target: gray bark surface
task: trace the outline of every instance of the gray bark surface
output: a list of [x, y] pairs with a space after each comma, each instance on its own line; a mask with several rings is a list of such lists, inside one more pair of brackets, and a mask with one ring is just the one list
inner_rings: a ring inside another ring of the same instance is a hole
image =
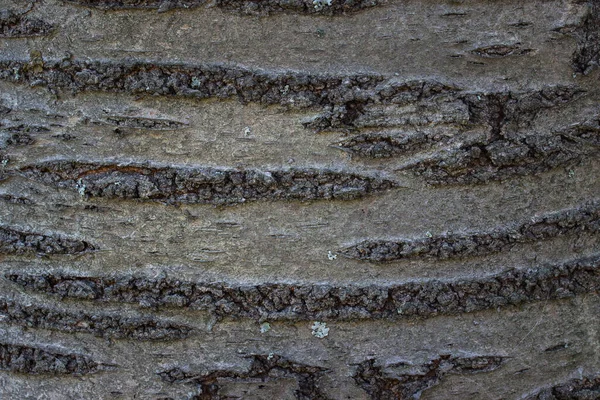
[[43, 0], [34, 1], [0, 0], [0, 399], [547, 399], [600, 399], [600, 21], [598, 0]]

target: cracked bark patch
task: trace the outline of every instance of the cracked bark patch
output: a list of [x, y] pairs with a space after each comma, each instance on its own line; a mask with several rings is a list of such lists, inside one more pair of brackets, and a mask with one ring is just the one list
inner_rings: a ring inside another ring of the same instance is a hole
[[20, 146], [25, 146], [34, 144], [36, 140], [35, 137], [37, 134], [50, 132], [50, 129], [44, 126], [22, 124], [20, 125], [2, 127], [0, 130], [0, 149], [5, 149], [9, 147]]
[[111, 125], [119, 128], [123, 128], [147, 130], [153, 130], [162, 131], [183, 129], [187, 127], [187, 124], [177, 121], [160, 118], [152, 118], [128, 116], [116, 115], [110, 115], [112, 116], [107, 116], [98, 121], [96, 123]]
[[[354, 13], [369, 8], [375, 7], [383, 3], [381, 0], [331, 0], [327, 1], [299, 0], [216, 0], [209, 5], [228, 11], [249, 15], [265, 15], [282, 12], [308, 14], [331, 15], [340, 15]], [[174, 9], [189, 9], [209, 4], [207, 0], [65, 0], [68, 2], [82, 6], [93, 7], [107, 10], [130, 9], [155, 9], [162, 12]]]
[[[360, 157], [382, 158], [409, 155], [423, 151], [442, 149], [442, 151], [409, 165], [406, 169], [419, 175], [424, 175], [431, 183], [471, 183], [522, 174], [537, 173], [536, 169], [541, 167], [552, 168], [557, 164], [578, 158], [590, 147], [598, 146], [598, 142], [580, 137], [573, 137], [572, 129], [554, 134], [540, 134], [531, 130], [538, 114], [543, 110], [559, 107], [579, 99], [584, 92], [574, 87], [550, 86], [537, 91], [482, 94], [457, 94], [445, 99], [440, 97], [433, 101], [418, 104], [418, 112], [394, 115], [394, 110], [374, 110], [372, 106], [362, 111], [363, 115], [354, 120], [354, 125], [360, 125], [363, 119], [369, 121], [367, 127], [382, 129], [390, 126], [397, 129], [361, 133], [343, 140], [333, 146]], [[518, 147], [522, 148], [522, 152], [514, 151]]]
[[81, 195], [109, 198], [134, 199], [172, 203], [229, 205], [255, 201], [263, 201], [298, 200], [303, 201], [327, 199], [350, 200], [393, 189], [397, 184], [390, 180], [353, 173], [309, 168], [303, 169], [285, 169], [279, 170], [231, 169], [204, 167], [188, 168], [180, 167], [148, 167], [136, 165], [103, 164], [83, 163], [72, 161], [54, 161], [21, 168], [20, 173], [28, 177], [61, 187], [77, 189]]
[[171, 383], [182, 383], [194, 385], [199, 389], [201, 394], [195, 397], [199, 400], [210, 399], [224, 399], [219, 393], [222, 387], [222, 381], [246, 381], [256, 379], [264, 380], [291, 377], [299, 384], [294, 396], [299, 400], [325, 400], [329, 398], [319, 389], [318, 380], [328, 369], [303, 364], [292, 361], [280, 355], [271, 354], [269, 355], [253, 355], [245, 357], [252, 360], [249, 369], [242, 372], [234, 370], [221, 369], [205, 371], [195, 371], [188, 368], [175, 367], [158, 373], [162, 380]]
[[[511, 132], [528, 128], [541, 110], [560, 106], [580, 98], [583, 91], [575, 87], [549, 86], [540, 90], [486, 94], [480, 93], [467, 93], [455, 86], [429, 80], [400, 81], [395, 78], [375, 74], [329, 75], [308, 74], [299, 72], [274, 72], [253, 70], [240, 67], [209, 64], [196, 66], [138, 63], [87, 62], [74, 60], [46, 61], [34, 56], [30, 62], [14, 61], [0, 61], [0, 79], [37, 86], [46, 86], [52, 91], [70, 91], [74, 93], [88, 91], [118, 92], [140, 95], [176, 96], [194, 98], [238, 99], [242, 103], [256, 103], [264, 105], [276, 105], [299, 110], [316, 109], [322, 112], [302, 122], [305, 127], [319, 131], [336, 130], [349, 131], [369, 126], [382, 127], [404, 125], [414, 126], [451, 123], [462, 129], [467, 125], [484, 125], [490, 128], [490, 141], [506, 136], [509, 140]], [[419, 112], [403, 111], [403, 106], [415, 106]], [[122, 120], [117, 123], [134, 123]]]
[[503, 181], [517, 177], [537, 175], [560, 168], [567, 168], [586, 158], [597, 154], [599, 150], [596, 137], [589, 141], [583, 140], [573, 140], [570, 136], [561, 134], [551, 135], [538, 135], [532, 134], [524, 137], [507, 139], [503, 138], [487, 141], [461, 145], [457, 148], [445, 150], [433, 156], [420, 160], [404, 169], [424, 179], [427, 183], [435, 186], [454, 185], [485, 184], [494, 181]]
[[58, 352], [33, 346], [4, 343], [0, 343], [0, 370], [10, 371], [14, 373], [29, 374], [79, 375], [84, 375], [93, 373], [98, 371], [100, 364], [88, 357], [80, 354]]
[[32, 205], [36, 203], [32, 200], [26, 197], [20, 196], [16, 196], [6, 193], [2, 194], [0, 194], [0, 201], [3, 201], [7, 203], [13, 204], [28, 205]]
[[480, 256], [508, 250], [517, 243], [530, 243], [565, 235], [571, 235], [586, 231], [593, 232], [600, 232], [600, 201], [593, 201], [575, 208], [562, 210], [530, 218], [526, 221], [492, 229], [488, 231], [459, 233], [446, 233], [442, 235], [412, 239], [388, 240], [366, 240], [344, 249], [340, 253], [348, 257], [365, 261], [384, 262], [406, 259], [425, 258], [445, 259], [461, 257]]
[[429, 183], [435, 185], [478, 184], [520, 176], [535, 175], [560, 167], [567, 167], [584, 158], [598, 153], [600, 145], [598, 122], [593, 120], [584, 122], [558, 131], [551, 134], [542, 134], [529, 130], [536, 115], [543, 109], [549, 109], [572, 101], [581, 95], [580, 91], [573, 88], [555, 87], [536, 93], [528, 94], [519, 99], [511, 99], [512, 95], [502, 96], [490, 96], [484, 104], [478, 99], [465, 99], [470, 104], [473, 121], [482, 121], [489, 126], [488, 134], [484, 137], [462, 143], [456, 147], [447, 149], [409, 165], [405, 169], [423, 178]]
[[53, 25], [39, 19], [27, 17], [23, 14], [19, 14], [12, 10], [2, 9], [4, 10], [0, 10], [0, 38], [13, 38], [39, 36], [45, 36], [51, 33], [54, 28]]
[[550, 387], [543, 389], [537, 393], [526, 398], [526, 400], [591, 400], [600, 398], [600, 377], [586, 377], [579, 379], [572, 379], [566, 382]]
[[116, 92], [143, 95], [175, 96], [200, 99], [212, 98], [223, 99], [237, 99], [243, 104], [252, 102], [264, 105], [278, 105], [292, 109], [321, 109], [322, 113], [304, 122], [305, 127], [317, 130], [342, 130], [355, 128], [354, 123], [366, 105], [374, 103], [401, 105], [432, 101], [441, 96], [448, 96], [461, 90], [457, 87], [433, 81], [418, 80], [401, 82], [396, 79], [376, 74], [328, 75], [310, 74], [298, 72], [273, 72], [213, 64], [194, 66], [145, 63], [131, 63], [89, 62], [73, 60], [53, 61], [43, 61], [39, 55], [27, 62], [17, 61], [0, 61], [0, 79], [37, 86], [47, 86], [52, 92], [69, 91], [74, 93], [88, 91]]
[[599, 291], [600, 285], [600, 255], [556, 264], [552, 264], [530, 269], [512, 269], [490, 276], [452, 280], [427, 280], [388, 285], [344, 285], [269, 283], [251, 285], [193, 282], [167, 278], [154, 278], [126, 275], [111, 277], [74, 275], [62, 272], [35, 274], [18, 271], [5, 273], [7, 279], [27, 289], [62, 297], [86, 300], [133, 303], [146, 307], [173, 307], [206, 310], [217, 318], [246, 318], [258, 320], [330, 320], [428, 318], [438, 315], [452, 315], [547, 300], [556, 300]]
[[57, 254], [80, 254], [95, 250], [94, 246], [86, 241], [69, 238], [54, 234], [48, 235], [40, 233], [20, 230], [7, 227], [0, 227], [0, 254], [17, 254], [15, 255], [30, 254], [46, 255]]
[[485, 58], [500, 58], [512, 56], [520, 56], [529, 54], [535, 51], [534, 49], [526, 48], [521, 48], [520, 42], [516, 44], [507, 45], [501, 44], [482, 47], [477, 48], [471, 51], [471, 53], [477, 56]]
[[26, 304], [12, 300], [0, 298], [0, 322], [19, 325], [31, 328], [40, 328], [56, 330], [71, 333], [79, 332], [88, 333], [101, 337], [137, 340], [171, 340], [182, 339], [190, 335], [192, 329], [188, 326], [166, 322], [156, 318], [126, 317], [120, 315], [97, 312], [93, 313], [73, 312], [51, 307]]
[[459, 357], [448, 355], [442, 355], [423, 365], [414, 365], [407, 363], [394, 364], [386, 367], [377, 366], [374, 359], [368, 360], [357, 365], [357, 370], [353, 377], [356, 383], [374, 400], [391, 400], [419, 398], [422, 392], [440, 383], [443, 377], [448, 374], [470, 374], [494, 371], [505, 362], [506, 358], [499, 356], [487, 356]]
[[453, 137], [460, 136], [464, 131], [464, 129], [443, 126], [431, 128], [421, 128], [401, 130], [372, 132], [364, 133], [344, 139], [332, 145], [334, 147], [348, 152], [353, 155], [361, 157], [376, 159], [407, 155], [415, 152], [427, 150], [440, 145], [444, 145], [449, 143]]
[[573, 53], [572, 67], [576, 73], [589, 74], [600, 62], [600, 4], [594, 0], [587, 1], [588, 10], [580, 25], [576, 27], [572, 32], [568, 31], [567, 33], [572, 33], [575, 37], [577, 41], [577, 50]]

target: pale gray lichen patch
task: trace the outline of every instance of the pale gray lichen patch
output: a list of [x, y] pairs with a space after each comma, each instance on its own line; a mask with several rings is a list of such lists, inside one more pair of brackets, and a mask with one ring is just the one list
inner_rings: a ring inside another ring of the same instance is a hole
[[327, 327], [325, 322], [323, 322], [315, 321], [311, 327], [312, 331], [312, 335], [318, 338], [323, 338], [327, 336], [328, 336], [329, 332], [330, 329]]
[[76, 186], [76, 188], [80, 196], [83, 197], [85, 196], [86, 185], [82, 182], [82, 179], [78, 179]]
[[270, 323], [266, 322], [265, 322], [260, 325], [260, 332], [263, 333], [269, 332], [271, 330], [271, 326]]
[[313, 0], [313, 3], [315, 10], [320, 11], [327, 6], [331, 6], [332, 4], [332, 0]]

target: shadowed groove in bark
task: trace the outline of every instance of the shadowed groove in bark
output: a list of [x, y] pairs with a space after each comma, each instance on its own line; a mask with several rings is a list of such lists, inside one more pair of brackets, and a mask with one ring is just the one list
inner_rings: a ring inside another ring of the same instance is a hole
[[14, 373], [31, 374], [77, 375], [90, 374], [99, 371], [99, 364], [90, 358], [80, 354], [56, 352], [51, 350], [33, 346], [5, 343], [7, 342], [0, 342], [0, 370], [10, 371]]
[[572, 379], [566, 382], [558, 384], [554, 386], [543, 389], [537, 393], [526, 398], [526, 400], [585, 400], [589, 399], [591, 400], [600, 398], [600, 379], [599, 375], [594, 377], [584, 377], [580, 379]]
[[488, 46], [477, 48], [471, 51], [471, 53], [480, 57], [487, 58], [499, 58], [513, 56], [520, 56], [529, 54], [535, 51], [534, 49], [526, 48], [525, 49], [521, 48], [520, 43], [509, 45], [505, 45], [501, 44]]
[[395, 188], [397, 184], [390, 180], [347, 172], [343, 172], [310, 168], [302, 169], [260, 170], [250, 169], [245, 170], [204, 167], [148, 167], [136, 165], [127, 165], [83, 163], [72, 161], [53, 161], [45, 163], [24, 167], [19, 172], [25, 176], [61, 187], [78, 190], [80, 194], [98, 197], [148, 200], [176, 204], [180, 203], [199, 204], [230, 205], [253, 201], [299, 200], [304, 201], [324, 199], [351, 200]]
[[151, 118], [130, 116], [114, 115], [103, 117], [100, 121], [95, 122], [101, 124], [106, 124], [118, 127], [119, 128], [124, 128], [137, 129], [162, 131], [183, 129], [187, 127], [187, 124], [177, 121], [160, 118]]
[[427, 150], [440, 145], [448, 144], [454, 136], [462, 136], [464, 130], [460, 128], [440, 127], [418, 127], [414, 129], [382, 131], [363, 133], [346, 138], [333, 144], [332, 147], [345, 151], [354, 156], [377, 159], [408, 155], [415, 152]]
[[185, 9], [197, 7], [207, 3], [207, 0], [65, 0], [65, 2], [87, 7], [92, 7], [107, 10], [130, 9], [156, 9], [162, 11], [166, 11], [170, 9], [180, 8]]
[[95, 247], [86, 241], [64, 237], [60, 235], [54, 234], [48, 235], [40, 233], [20, 230], [13, 228], [5, 227], [0, 227], [0, 254], [18, 254], [16, 255], [29, 254], [47, 255], [54, 254], [80, 254], [95, 250]]
[[[454, 87], [423, 81], [411, 82], [391, 82], [380, 91], [385, 95], [388, 88], [398, 92], [391, 97], [381, 97], [377, 92], [367, 101], [348, 103], [354, 105], [355, 115], [343, 124], [339, 122], [349, 116], [347, 103], [337, 117], [336, 107], [305, 125], [309, 126], [319, 123], [319, 118], [335, 123], [322, 127], [380, 128], [404, 128], [409, 127], [415, 129], [452, 127], [459, 132], [465, 132], [479, 126], [487, 128], [489, 134], [483, 139], [486, 144], [501, 138], [512, 139], [520, 137], [523, 133], [530, 133], [532, 125], [540, 111], [566, 105], [584, 96], [585, 91], [574, 86], [552, 85], [533, 90], [485, 93], [467, 92]], [[394, 153], [402, 153], [408, 150], [420, 149], [436, 141], [436, 136], [424, 138], [417, 136], [408, 138], [409, 149], [398, 148]], [[402, 105], [413, 105], [416, 111], [402, 111]], [[390, 109], [382, 111], [375, 107], [388, 104]], [[447, 136], [447, 132], [443, 135], [438, 135], [437, 141]], [[453, 136], [464, 138], [455, 133]], [[420, 91], [426, 95], [420, 96]], [[381, 132], [375, 132], [376, 137]]]
[[22, 125], [9, 126], [0, 128], [0, 149], [16, 146], [23, 146], [35, 144], [35, 138], [36, 134], [51, 132], [50, 129], [44, 126], [35, 125], [21, 124]]
[[472, 93], [466, 94], [460, 98], [468, 105], [472, 123], [478, 123], [488, 126], [491, 132], [491, 138], [495, 139], [498, 135], [510, 137], [516, 132], [529, 128], [537, 115], [543, 110], [551, 109], [571, 102], [580, 98], [586, 91], [575, 86], [549, 85], [538, 90], [485, 93]]
[[35, 204], [36, 203], [32, 200], [26, 197], [20, 196], [15, 196], [11, 194], [6, 193], [2, 193], [1, 195], [0, 193], [0, 201], [2, 201], [6, 202], [10, 204], [31, 205]]
[[[319, 1], [307, 0], [216, 0], [209, 5], [226, 10], [251, 15], [264, 15], [283, 12], [309, 14], [336, 15], [351, 13], [377, 6], [384, 2], [380, 0], [323, 0]], [[69, 3], [108, 10], [127, 9], [155, 9], [161, 12], [173, 9], [187, 9], [209, 4], [208, 0], [65, 0]]]
[[263, 380], [291, 377], [298, 381], [298, 389], [294, 392], [297, 400], [325, 400], [329, 398], [319, 389], [318, 380], [328, 369], [294, 362], [280, 355], [271, 354], [269, 355], [252, 355], [248, 356], [252, 361], [247, 371], [223, 370], [211, 370], [207, 372], [191, 371], [187, 368], [176, 367], [157, 373], [163, 380], [170, 383], [182, 383], [196, 385], [202, 392], [194, 398], [200, 400], [225, 399], [218, 394], [221, 388], [220, 380], [233, 381], [241, 381], [253, 379], [259, 379]]
[[29, 61], [0, 61], [0, 79], [38, 86], [46, 86], [52, 91], [70, 91], [74, 93], [86, 91], [114, 92], [144, 95], [176, 96], [200, 99], [210, 98], [227, 99], [237, 99], [243, 104], [252, 102], [264, 105], [278, 105], [292, 109], [318, 108], [324, 112], [305, 122], [305, 127], [317, 130], [338, 129], [353, 129], [355, 120], [359, 117], [365, 105], [373, 103], [403, 105], [427, 101], [459, 92], [460, 88], [434, 81], [417, 80], [403, 81], [377, 74], [328, 75], [286, 71], [253, 70], [237, 66], [214, 64], [207, 64], [195, 66], [170, 64], [86, 61], [70, 60], [54, 61], [42, 60], [38, 56]]
[[557, 300], [587, 293], [596, 293], [600, 288], [600, 255], [592, 257], [527, 269], [513, 269], [494, 275], [469, 279], [416, 281], [391, 285], [343, 285], [345, 286], [278, 283], [267, 283], [256, 285], [239, 285], [224, 283], [208, 283], [184, 281], [165, 277], [158, 279], [128, 275], [111, 277], [93, 276], [81, 276], [58, 272], [34, 274], [21, 271], [6, 272], [7, 279], [27, 289], [62, 297], [101, 301], [136, 303], [146, 307], [174, 307], [207, 310], [217, 318], [248, 318], [258, 320], [328, 320], [426, 318], [442, 315], [452, 315], [546, 300]]
[[[341, 131], [348, 132], [363, 128], [375, 128], [382, 129], [390, 127], [407, 126], [428, 126], [445, 123], [459, 125], [468, 123], [465, 109], [464, 116], [460, 108], [466, 108], [464, 104], [457, 94], [462, 91], [458, 87], [429, 80], [400, 81], [396, 79], [388, 79], [377, 86], [374, 90], [349, 92], [349, 79], [344, 77], [344, 84], [347, 88], [332, 102], [322, 104], [323, 112], [301, 121], [305, 128], [314, 130], [318, 132], [327, 131]], [[415, 111], [410, 112], [402, 109], [409, 105], [414, 106]]]
[[[421, 174], [428, 174], [442, 182], [450, 182], [453, 174], [468, 183], [478, 177], [482, 180], [497, 179], [510, 174], [507, 168], [513, 164], [524, 168], [537, 163], [550, 165], [553, 157], [561, 161], [559, 155], [570, 160], [599, 143], [592, 140], [575, 142], [564, 132], [548, 135], [541, 135], [532, 131], [531, 126], [540, 111], [562, 106], [580, 98], [584, 92], [574, 87], [550, 86], [537, 91], [484, 94], [457, 94], [453, 100], [466, 108], [466, 116], [462, 115], [460, 108], [456, 105], [445, 111], [443, 107], [451, 102], [427, 104], [419, 114], [405, 116], [405, 123], [395, 127], [396, 129], [361, 133], [338, 142], [334, 146], [357, 156], [371, 158], [382, 158], [408, 155], [417, 152], [447, 147], [441, 153], [409, 165], [406, 169]], [[515, 154], [514, 147], [522, 150]], [[461, 146], [451, 146], [459, 141]], [[436, 115], [429, 116], [432, 112], [442, 114]], [[534, 167], [530, 172], [535, 173]]]
[[50, 34], [54, 27], [50, 24], [39, 19], [27, 17], [23, 13], [19, 14], [13, 10], [3, 9], [0, 12], [0, 38], [16, 38], [21, 37], [44, 36]]
[[392, 400], [415, 399], [419, 398], [422, 392], [440, 383], [441, 379], [448, 374], [470, 374], [488, 372], [498, 369], [505, 361], [506, 357], [494, 356], [459, 357], [448, 355], [442, 355], [423, 365], [415, 365], [407, 363], [400, 363], [387, 366], [385, 372], [383, 366], [376, 366], [374, 359], [367, 360], [357, 365], [357, 370], [353, 377], [358, 386], [365, 390], [373, 400]]
[[388, 240], [366, 240], [344, 249], [340, 253], [351, 258], [368, 261], [383, 262], [405, 259], [426, 258], [446, 259], [461, 257], [479, 256], [508, 250], [517, 243], [529, 243], [569, 234], [571, 235], [586, 231], [595, 233], [600, 231], [600, 200], [595, 200], [571, 209], [566, 209], [530, 218], [526, 222], [515, 223], [487, 231], [459, 233], [447, 233], [442, 235], [412, 239]]
[[16, 133], [12, 133], [8, 135], [1, 135], [4, 136], [0, 138], [3, 142], [0, 146], [0, 148], [5, 148], [11, 146], [23, 146], [30, 145], [35, 143], [35, 139], [31, 135], [27, 133], [18, 132]]
[[600, 116], [596, 116], [596, 117], [583, 122], [584, 123], [575, 124], [559, 132], [565, 137], [565, 138], [574, 142], [578, 142], [597, 147], [600, 146]]
[[566, 168], [574, 165], [585, 158], [599, 153], [598, 145], [579, 142], [574, 143], [561, 135], [531, 135], [525, 138], [516, 140], [498, 140], [488, 144], [463, 145], [456, 149], [451, 149], [435, 156], [423, 159], [404, 169], [424, 179], [427, 183], [435, 186], [454, 185], [483, 184], [493, 181], [503, 181], [516, 177], [537, 175], [560, 168]]
[[[61, 89], [74, 92], [91, 91], [120, 92], [136, 94], [163, 95], [171, 95], [195, 98], [237, 98], [242, 102], [254, 102], [267, 105], [278, 104], [299, 108], [324, 104], [344, 104], [344, 96], [349, 97], [355, 92], [371, 90], [385, 80], [384, 76], [378, 75], [359, 74], [350, 76], [314, 75], [297, 72], [271, 72], [217, 64], [208, 64], [196, 66], [149, 63], [88, 62], [75, 60], [59, 61], [44, 60], [41, 70], [32, 68], [32, 62], [15, 61], [0, 61], [0, 78], [19, 83], [30, 83], [34, 81], [39, 85], [45, 85], [56, 90]], [[395, 95], [393, 90], [389, 96]]]
[[13, 133], [46, 133], [51, 132], [49, 128], [45, 126], [35, 125], [23, 124], [18, 125], [3, 127], [2, 131]]
[[540, 110], [547, 109], [572, 101], [580, 96], [580, 91], [563, 88], [557, 88], [553, 95], [539, 91], [539, 96], [527, 96], [521, 101], [492, 100], [479, 109], [480, 101], [465, 100], [471, 103], [474, 122], [478, 120], [487, 121], [490, 128], [487, 137], [468, 141], [454, 148], [448, 149], [415, 162], [404, 169], [424, 178], [429, 183], [435, 185], [476, 184], [484, 183], [494, 180], [502, 180], [518, 176], [535, 175], [560, 167], [567, 167], [587, 156], [597, 154], [600, 147], [598, 131], [586, 127], [586, 122], [579, 125], [582, 130], [579, 134], [571, 127], [549, 134], [541, 134], [531, 130], [531, 124]]
[[[573, 87], [551, 86], [538, 90], [488, 94], [463, 92], [459, 87], [430, 80], [401, 81], [396, 78], [377, 74], [324, 75], [287, 71], [267, 71], [246, 69], [242, 67], [208, 64], [196, 66], [168, 64], [144, 63], [89, 62], [76, 60], [44, 61], [34, 56], [30, 62], [14, 61], [0, 61], [0, 79], [49, 87], [53, 91], [65, 90], [73, 92], [92, 91], [118, 92], [141, 95], [177, 96], [201, 99], [210, 98], [226, 99], [235, 98], [244, 104], [250, 102], [265, 105], [278, 105], [292, 109], [321, 109], [321, 113], [303, 122], [305, 127], [319, 131], [330, 130], [354, 130], [361, 126], [357, 123], [372, 105], [390, 105], [394, 110], [404, 105], [418, 105], [426, 114], [436, 110], [443, 113], [451, 110], [445, 110], [453, 101], [468, 106], [470, 123], [490, 125], [493, 141], [502, 133], [528, 126], [540, 110], [556, 107], [579, 98], [584, 91]], [[418, 113], [407, 120], [412, 124], [430, 124], [440, 118], [429, 120], [425, 114]], [[460, 110], [453, 110], [459, 114], [446, 116], [461, 125]]]
[[597, 68], [600, 62], [600, 3], [595, 0], [589, 0], [587, 3], [588, 10], [580, 25], [576, 27], [573, 33], [577, 41], [577, 49], [573, 55], [572, 66], [576, 73], [588, 74], [592, 69]]
[[73, 312], [50, 307], [27, 304], [4, 298], [0, 298], [0, 322], [24, 326], [30, 328], [38, 328], [49, 329], [72, 333], [78, 332], [89, 333], [102, 337], [119, 339], [150, 340], [173, 340], [186, 338], [193, 330], [188, 326], [166, 322], [156, 318], [126, 317], [117, 314], [97, 313]]

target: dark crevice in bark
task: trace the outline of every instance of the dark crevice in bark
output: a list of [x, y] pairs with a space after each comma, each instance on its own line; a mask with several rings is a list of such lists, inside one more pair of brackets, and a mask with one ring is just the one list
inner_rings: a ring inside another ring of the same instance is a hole
[[141, 317], [127, 317], [115, 314], [110, 314], [99, 312], [89, 313], [68, 311], [61, 309], [31, 304], [26, 304], [12, 300], [0, 298], [0, 317], [2, 322], [32, 328], [39, 328], [56, 330], [71, 333], [80, 332], [93, 334], [97, 336], [117, 339], [148, 340], [174, 340], [186, 338], [193, 330], [187, 326], [163, 321], [157, 318]]
[[98, 371], [101, 365], [85, 355], [57, 352], [47, 349], [25, 345], [4, 343], [0, 343], [0, 370], [10, 371], [14, 373], [31, 374], [75, 375], [84, 375], [93, 373]]
[[477, 48], [471, 51], [471, 53], [480, 57], [487, 58], [499, 58], [513, 56], [520, 56], [529, 54], [535, 51], [534, 49], [526, 48], [521, 48], [520, 42], [516, 44], [504, 45], [505, 44], [494, 45]]
[[449, 233], [435, 236], [412, 239], [388, 240], [366, 240], [342, 250], [341, 254], [351, 258], [368, 261], [382, 262], [406, 259], [425, 258], [445, 259], [461, 257], [480, 256], [505, 251], [519, 243], [532, 243], [564, 235], [571, 235], [583, 232], [590, 232], [595, 233], [600, 231], [600, 201], [593, 201], [571, 209], [567, 209], [530, 218], [526, 221], [479, 232]]
[[243, 372], [232, 370], [220, 369], [203, 372], [177, 367], [159, 372], [159, 376], [165, 381], [171, 383], [183, 383], [196, 386], [201, 393], [193, 399], [205, 400], [227, 399], [219, 394], [224, 381], [275, 380], [290, 377], [296, 380], [299, 388], [294, 392], [297, 400], [325, 400], [330, 399], [319, 388], [318, 380], [328, 370], [324, 368], [297, 363], [279, 355], [271, 354], [269, 355], [252, 355], [246, 357], [252, 360], [249, 369]]
[[39, 36], [45, 36], [51, 33], [54, 28], [53, 25], [39, 19], [27, 17], [24, 13], [17, 13], [16, 11], [4, 9], [0, 11], [0, 38], [13, 38]]
[[274, 170], [232, 169], [205, 167], [151, 167], [132, 165], [81, 163], [73, 161], [53, 161], [22, 168], [19, 173], [42, 182], [79, 191], [82, 196], [145, 200], [176, 204], [184, 203], [197, 204], [230, 205], [256, 201], [285, 201], [297, 200], [304, 201], [328, 199], [341, 200], [352, 200], [368, 195], [386, 191], [397, 186], [395, 182], [385, 179], [346, 172], [305, 168]]
[[59, 235], [54, 234], [48, 235], [40, 233], [28, 231], [24, 231], [13, 228], [5, 227], [0, 227], [0, 254], [18, 254], [16, 255], [29, 254], [47, 255], [56, 254], [80, 254], [95, 250], [94, 245], [82, 240], [72, 239]]
[[566, 382], [547, 388], [543, 389], [537, 393], [526, 398], [526, 400], [592, 400], [600, 398], [600, 377], [596, 376], [597, 377], [586, 377], [579, 379], [572, 379]]
[[[380, 0], [216, 0], [209, 5], [228, 11], [249, 15], [265, 15], [284, 12], [307, 14], [332, 15], [340, 15], [354, 13], [369, 8], [376, 7], [384, 2]], [[93, 7], [107, 10], [130, 9], [155, 9], [162, 12], [174, 9], [190, 9], [209, 4], [208, 0], [66, 0], [67, 2], [83, 6]]]
[[381, 366], [376, 366], [374, 358], [358, 364], [356, 373], [353, 377], [358, 386], [365, 390], [373, 400], [406, 400], [419, 398], [422, 392], [440, 383], [443, 377], [448, 374], [472, 374], [492, 371], [500, 367], [507, 358], [499, 356], [489, 356], [457, 357], [449, 355], [443, 355], [423, 365], [415, 365], [404, 363], [390, 365], [385, 368]]
[[112, 116], [107, 116], [98, 121], [92, 121], [92, 123], [103, 124], [114, 126], [118, 128], [132, 129], [151, 130], [163, 131], [183, 129], [187, 127], [187, 124], [177, 121], [160, 118], [152, 118], [128, 116], [116, 115], [110, 115]]
[[578, 73], [587, 74], [597, 67], [600, 62], [600, 3], [596, 0], [589, 0], [587, 3], [588, 10], [580, 25], [575, 28], [572, 33], [577, 40], [577, 49], [573, 55], [572, 67]]
[[355, 128], [354, 123], [366, 105], [375, 103], [401, 105], [427, 101], [458, 92], [459, 88], [433, 81], [418, 80], [402, 82], [378, 74], [327, 75], [307, 74], [302, 72], [253, 70], [240, 67], [211, 64], [195, 66], [142, 63], [129, 63], [89, 62], [73, 60], [52, 61], [44, 60], [33, 56], [31, 61], [0, 61], [0, 79], [37, 86], [47, 86], [52, 92], [69, 91], [74, 93], [88, 91], [116, 92], [143, 95], [175, 96], [200, 99], [210, 98], [227, 99], [237, 99], [242, 103], [256, 103], [264, 105], [278, 105], [292, 109], [318, 108], [325, 111], [303, 124], [308, 128], [319, 130], [350, 130]]
[[40, 274], [32, 274], [20, 271], [6, 273], [6, 278], [27, 289], [68, 298], [102, 301], [133, 303], [146, 307], [172, 307], [207, 310], [217, 318], [248, 318], [258, 320], [329, 320], [427, 318], [439, 315], [452, 315], [547, 300], [558, 300], [588, 293], [596, 293], [600, 287], [600, 255], [562, 263], [527, 269], [513, 269], [491, 276], [450, 280], [430, 280], [389, 285], [349, 285], [341, 286], [318, 284], [265, 283], [256, 285], [238, 285], [226, 283], [208, 283], [184, 281], [170, 278], [152, 278], [140, 276], [80, 276], [59, 272]]

